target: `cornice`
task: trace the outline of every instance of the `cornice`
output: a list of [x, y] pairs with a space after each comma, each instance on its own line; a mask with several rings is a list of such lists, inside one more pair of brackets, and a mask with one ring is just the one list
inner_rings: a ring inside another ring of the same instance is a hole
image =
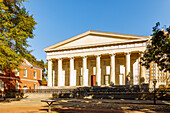
[[139, 39], [141, 40], [130, 40], [122, 42], [123, 41], [115, 42], [108, 42], [106, 43], [92, 44], [80, 46], [75, 46], [67, 47], [60, 49], [62, 48], [58, 49], [51, 49], [45, 52], [49, 53], [47, 52], [53, 52], [67, 50], [80, 49], [84, 49], [82, 48], [86, 49], [84, 48], [89, 48], [93, 47], [91, 48], [98, 47], [106, 46], [117, 45], [121, 45], [129, 43], [136, 43], [141, 42], [145, 42], [149, 39], [141, 39], [143, 40]]
[[145, 36], [135, 35], [125, 34], [115, 33], [107, 32], [95, 31], [92, 30], [88, 31], [84, 33], [78, 35], [63, 41], [48, 47], [44, 48], [44, 49], [45, 52], [57, 50], [52, 48], [57, 47], [58, 47], [71, 42], [83, 37], [87, 36], [88, 35], [94, 35], [103, 36], [114, 37], [128, 39], [135, 39], [133, 40], [138, 39], [143, 39], [148, 40], [149, 36]]

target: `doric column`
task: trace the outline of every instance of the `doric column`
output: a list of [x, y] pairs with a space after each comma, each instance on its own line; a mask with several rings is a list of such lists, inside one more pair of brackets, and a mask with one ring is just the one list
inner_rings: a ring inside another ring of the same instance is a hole
[[83, 86], [88, 86], [88, 79], [87, 66], [87, 56], [83, 56]]
[[[140, 63], [140, 84], [145, 82], [145, 74], [146, 70], [145, 66], [142, 66]], [[140, 57], [143, 57], [143, 53], [141, 53], [143, 52], [139, 53]], [[142, 61], [140, 59], [139, 57], [139, 61]]]
[[131, 73], [130, 75], [130, 52], [126, 53], [125, 52], [126, 58], [126, 62], [125, 75], [126, 75], [125, 78], [125, 82], [128, 86], [130, 82]]
[[48, 60], [48, 86], [52, 87], [52, 60], [50, 60], [52, 59]]
[[114, 53], [110, 55], [111, 59], [111, 60], [110, 64], [111, 68], [110, 80], [111, 84], [114, 84], [115, 86], [115, 55], [117, 54]]
[[64, 86], [65, 84], [65, 76], [63, 77], [62, 64], [62, 59], [60, 59], [62, 58], [58, 59], [58, 86]]
[[74, 73], [74, 58], [72, 56], [70, 59], [70, 86], [76, 86], [76, 77]]
[[96, 85], [99, 86], [101, 85], [101, 73], [100, 60], [101, 55], [97, 55], [96, 58], [96, 83], [97, 81]]
[[53, 62], [53, 86], [55, 86], [55, 67]]

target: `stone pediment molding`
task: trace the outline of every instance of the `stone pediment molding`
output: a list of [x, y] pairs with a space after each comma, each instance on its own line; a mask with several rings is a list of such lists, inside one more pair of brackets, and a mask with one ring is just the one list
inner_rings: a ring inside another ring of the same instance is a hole
[[124, 44], [126, 43], [139, 42], [148, 40], [149, 37], [147, 36], [131, 35], [127, 34], [111, 33], [107, 32], [93, 31], [88, 31], [86, 32], [81, 34], [68, 39], [53, 45], [48, 47], [43, 50], [47, 52], [52, 51], [56, 51], [68, 49], [84, 48], [91, 47], [95, 47], [107, 45]]

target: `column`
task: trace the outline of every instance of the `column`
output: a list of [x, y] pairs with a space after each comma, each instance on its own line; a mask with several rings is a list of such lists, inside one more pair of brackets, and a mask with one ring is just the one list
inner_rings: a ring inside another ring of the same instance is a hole
[[64, 86], [65, 84], [65, 77], [63, 77], [62, 64], [62, 59], [60, 59], [62, 58], [58, 59], [58, 86]]
[[87, 66], [87, 56], [83, 56], [83, 86], [88, 86], [88, 79]]
[[111, 60], [110, 64], [111, 68], [110, 80], [110, 84], [114, 84], [115, 86], [115, 55], [117, 54], [114, 53], [109, 56], [111, 56]]
[[74, 73], [74, 58], [72, 56], [70, 59], [70, 86], [76, 86], [76, 77]]
[[55, 70], [56, 66], [55, 62], [56, 64], [55, 60], [51, 63], [53, 64], [52, 69], [52, 86], [55, 86]]
[[52, 60], [50, 60], [52, 59], [48, 60], [48, 86], [52, 87]]
[[53, 65], [53, 86], [55, 86], [55, 67]]
[[100, 61], [100, 57], [102, 56], [98, 55], [96, 57], [96, 83], [97, 81], [96, 85], [99, 86], [101, 86], [101, 72]]
[[[146, 69], [144, 65], [143, 67], [140, 63], [140, 83], [139, 81], [140, 84], [145, 82], [145, 75]], [[140, 57], [143, 57], [143, 53], [139, 53]], [[139, 61], [141, 61], [140, 59]]]
[[125, 75], [125, 81], [126, 85], [129, 85], [130, 81], [131, 74], [130, 73], [130, 52], [126, 53], [125, 52], [126, 58], [126, 62]]

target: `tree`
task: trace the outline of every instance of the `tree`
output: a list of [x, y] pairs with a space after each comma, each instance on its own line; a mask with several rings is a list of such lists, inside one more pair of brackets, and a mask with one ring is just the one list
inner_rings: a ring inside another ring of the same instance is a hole
[[142, 58], [140, 59], [142, 59], [141, 64], [147, 68], [149, 68], [151, 62], [157, 63], [157, 64], [160, 69], [160, 70], [164, 70], [166, 73], [166, 71], [170, 71], [170, 25], [167, 29], [166, 26], [164, 29], [160, 29], [160, 23], [158, 22], [154, 28], [153, 26], [153, 31], [152, 38], [150, 39], [146, 49]]
[[47, 67], [47, 63], [46, 62], [45, 64], [43, 60], [37, 61], [39, 60], [36, 60], [32, 62], [34, 63], [43, 69], [42, 72], [42, 84], [45, 84], [47, 82], [46, 79], [47, 76], [46, 71]]
[[29, 15], [22, 3], [26, 0], [1, 0], [0, 3], [0, 70], [11, 70], [15, 68], [18, 68], [19, 63], [23, 61], [24, 58], [30, 60], [36, 57], [33, 57], [27, 49], [30, 45], [27, 43], [29, 38], [33, 38], [34, 34], [33, 35], [33, 30], [36, 28], [34, 27], [37, 23], [34, 20], [33, 15]]

